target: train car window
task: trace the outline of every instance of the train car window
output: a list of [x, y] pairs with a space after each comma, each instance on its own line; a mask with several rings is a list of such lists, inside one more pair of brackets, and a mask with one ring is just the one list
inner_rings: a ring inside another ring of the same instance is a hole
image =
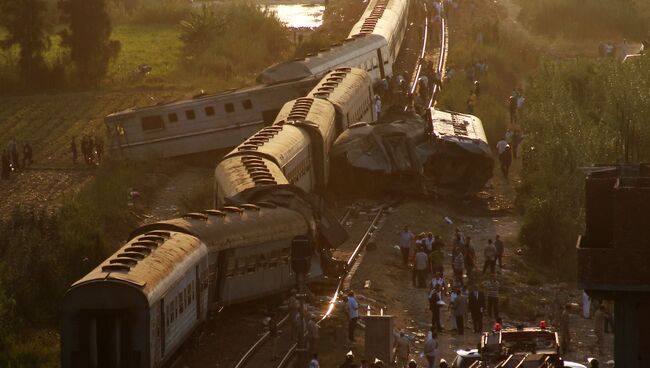
[[191, 303], [191, 285], [187, 285], [189, 286], [186, 289], [186, 307], [190, 307], [189, 306]]
[[170, 113], [169, 115], [168, 113], [168, 118], [169, 122], [174, 123], [178, 121], [178, 115], [175, 113]]
[[164, 126], [162, 116], [158, 115], [154, 115], [156, 116], [148, 116], [141, 118], [142, 130], [145, 131], [162, 130]]
[[251, 100], [249, 99], [245, 100], [242, 103], [243, 108], [247, 110], [252, 109], [253, 105]]
[[184, 307], [184, 302], [183, 304], [184, 298], [184, 289], [178, 296], [178, 301], [179, 315], [183, 313]]
[[215, 111], [214, 107], [210, 106], [208, 106], [204, 108], [206, 116], [211, 116], [215, 115]]
[[192, 120], [196, 118], [195, 111], [193, 110], [186, 110], [185, 113], [185, 115], [188, 120]]
[[235, 259], [231, 257], [232, 258], [228, 258], [226, 269], [225, 277], [228, 278], [230, 278], [234, 276], [236, 265]]
[[235, 111], [234, 104], [232, 103], [226, 103], [224, 106], [226, 112], [229, 113], [233, 113]]
[[256, 270], [256, 256], [250, 256], [252, 257], [248, 257], [247, 267], [246, 272], [249, 273], [254, 273]]

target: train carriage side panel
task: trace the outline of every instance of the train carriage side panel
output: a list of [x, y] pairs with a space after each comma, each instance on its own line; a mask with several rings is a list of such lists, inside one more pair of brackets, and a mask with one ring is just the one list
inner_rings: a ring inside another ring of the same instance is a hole
[[[165, 325], [160, 317], [158, 304], [175, 285], [181, 283], [190, 269], [207, 266], [207, 248], [195, 236], [174, 232], [148, 232], [133, 239], [83, 278], [71, 286], [66, 294], [62, 305], [61, 352], [62, 367], [69, 368], [98, 366], [99, 362], [114, 366], [145, 367], [158, 367], [178, 346], [178, 342], [159, 340], [172, 325]], [[195, 315], [177, 328], [178, 339], [182, 340], [205, 318], [205, 314]], [[184, 310], [191, 306], [190, 295], [184, 294], [185, 298], [176, 305], [174, 320], [179, 320]]]
[[311, 160], [316, 182], [314, 188], [316, 192], [322, 193], [326, 188], [329, 177], [329, 151], [335, 140], [338, 134], [336, 127], [336, 111], [331, 103], [319, 99], [309, 98], [301, 98], [287, 103], [280, 112], [276, 118], [274, 125], [292, 124], [304, 130], [309, 134], [311, 142]]
[[327, 74], [321, 81], [310, 93], [310, 97], [327, 100], [333, 104], [337, 112], [337, 121], [338, 135], [346, 129], [352, 124], [362, 121], [370, 122], [374, 121], [373, 116], [373, 95], [372, 82], [369, 75], [366, 71], [355, 68], [339, 68]]
[[109, 135], [109, 146], [111, 151], [121, 156], [136, 160], [171, 157], [218, 149], [233, 147], [266, 125], [270, 124], [282, 105], [288, 101], [305, 95], [318, 81], [314, 78], [266, 86], [260, 86], [213, 95], [201, 95], [189, 100], [141, 108], [127, 110], [111, 114], [104, 119]]

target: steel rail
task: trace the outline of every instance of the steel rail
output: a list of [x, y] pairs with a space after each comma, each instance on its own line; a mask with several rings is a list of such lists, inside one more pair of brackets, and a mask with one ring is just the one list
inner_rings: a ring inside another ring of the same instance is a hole
[[[317, 322], [319, 325], [326, 319], [330, 317], [335, 307], [338, 297], [342, 290], [344, 280], [351, 268], [355, 263], [361, 251], [373, 234], [377, 224], [383, 213], [386, 205], [381, 205], [371, 223], [368, 227], [362, 238], [357, 245], [349, 258], [348, 258], [345, 276], [340, 278], [337, 288], [335, 292], [330, 300], [328, 308], [326, 312]], [[294, 343], [275, 368], [282, 368], [286, 367], [293, 357], [297, 348], [297, 344]]]
[[[254, 356], [264, 343], [268, 340], [271, 332], [267, 331], [254, 343], [238, 361], [234, 368], [244, 368], [250, 359]], [[344, 224], [350, 216], [353, 208], [349, 207], [346, 211], [343, 217], [338, 221], [342, 224]], [[278, 323], [278, 327], [283, 326], [288, 320], [290, 314], [286, 314]], [[355, 257], [358, 253], [358, 245], [357, 247], [351, 257]], [[335, 297], [338, 293], [341, 285], [341, 281], [339, 281], [339, 286], [337, 287]], [[350, 263], [350, 259], [348, 259], [347, 265], [351, 264]], [[346, 273], [347, 272], [349, 265], [346, 269]], [[328, 308], [328, 313], [331, 312]], [[343, 280], [343, 277], [340, 279]], [[280, 363], [282, 363], [283, 359]]]
[[[440, 39], [441, 45], [440, 54], [437, 67], [437, 72], [440, 78], [440, 83], [441, 85], [443, 80], [446, 73], [446, 65], [448, 54], [448, 27], [447, 22], [445, 17], [441, 17], [441, 32]], [[428, 110], [437, 104], [436, 95], [441, 89], [438, 84], [434, 84], [432, 91], [431, 97], [427, 106]], [[444, 3], [442, 8], [444, 13]]]

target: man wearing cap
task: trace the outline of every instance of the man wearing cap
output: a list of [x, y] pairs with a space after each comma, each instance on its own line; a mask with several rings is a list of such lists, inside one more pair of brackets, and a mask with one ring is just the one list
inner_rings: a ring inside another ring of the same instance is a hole
[[438, 349], [439, 345], [437, 339], [437, 334], [433, 326], [431, 330], [427, 335], [425, 342], [425, 346], [424, 353], [428, 363], [428, 368], [435, 368], [436, 357], [438, 353]]

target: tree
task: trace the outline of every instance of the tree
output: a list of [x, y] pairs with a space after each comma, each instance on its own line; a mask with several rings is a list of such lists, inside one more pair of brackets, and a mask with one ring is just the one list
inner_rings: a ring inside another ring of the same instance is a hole
[[6, 29], [7, 33], [6, 37], [0, 41], [0, 46], [5, 49], [18, 45], [20, 49], [18, 63], [22, 80], [30, 84], [36, 82], [47, 68], [44, 60], [43, 53], [50, 45], [45, 15], [46, 5], [42, 0], [0, 0], [0, 26]]
[[106, 0], [60, 0], [58, 4], [64, 21], [69, 27], [61, 32], [62, 44], [70, 49], [70, 57], [75, 67], [75, 71], [80, 83], [85, 86], [96, 86], [107, 73], [109, 63], [118, 56], [120, 49], [120, 41], [110, 40], [112, 28], [106, 8]]

